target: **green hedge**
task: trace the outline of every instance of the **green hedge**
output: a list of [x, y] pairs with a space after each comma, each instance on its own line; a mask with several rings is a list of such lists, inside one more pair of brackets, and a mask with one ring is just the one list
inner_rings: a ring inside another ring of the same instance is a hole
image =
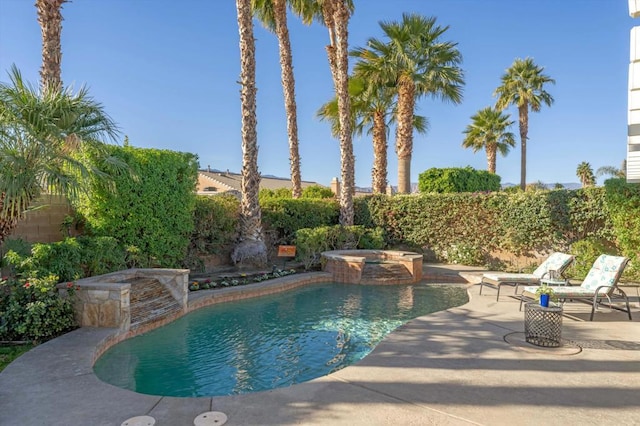
[[454, 193], [467, 192], [490, 191], [499, 191], [501, 178], [497, 175], [484, 170], [476, 170], [469, 166], [462, 168], [432, 168], [427, 170], [419, 175], [418, 184], [418, 188], [421, 193]]
[[240, 201], [234, 196], [221, 194], [214, 196], [197, 196], [194, 212], [194, 229], [191, 236], [187, 258], [184, 266], [197, 270], [201, 270], [203, 265], [199, 255], [227, 255], [232, 250], [237, 234], [237, 227], [240, 209]]
[[273, 242], [275, 244], [291, 244], [294, 240], [296, 231], [306, 228], [314, 228], [318, 227], [338, 224], [339, 212], [339, 206], [336, 200], [332, 199], [266, 199], [261, 202], [262, 216], [262, 221], [265, 229], [273, 231], [276, 235]]
[[180, 267], [185, 259], [194, 225], [193, 213], [195, 202], [195, 192], [197, 177], [197, 157], [193, 154], [162, 150], [111, 146], [112, 155], [124, 161], [131, 168], [131, 173], [118, 175], [112, 182], [92, 181], [90, 193], [75, 202], [74, 208], [85, 217], [86, 223], [86, 231], [92, 235], [114, 237], [122, 245], [129, 248], [132, 253], [136, 253], [136, 260], [142, 267]]

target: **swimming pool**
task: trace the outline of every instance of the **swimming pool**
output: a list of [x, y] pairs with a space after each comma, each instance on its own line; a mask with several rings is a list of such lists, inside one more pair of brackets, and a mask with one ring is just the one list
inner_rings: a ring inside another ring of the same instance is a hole
[[165, 326], [115, 345], [103, 354], [94, 365], [94, 373], [105, 382], [144, 394], [189, 397], [231, 395], [267, 390], [303, 382], [323, 376], [352, 364], [363, 358], [389, 333], [399, 326], [416, 317], [466, 303], [468, 299], [465, 287], [456, 286], [408, 285], [373, 286], [326, 283], [312, 285], [284, 293], [206, 307], [189, 314]]

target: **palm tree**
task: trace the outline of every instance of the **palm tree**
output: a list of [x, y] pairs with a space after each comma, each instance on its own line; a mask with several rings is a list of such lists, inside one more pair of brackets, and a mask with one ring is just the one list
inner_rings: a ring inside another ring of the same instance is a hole
[[374, 82], [393, 87], [397, 94], [396, 131], [396, 152], [398, 156], [398, 193], [410, 193], [410, 168], [413, 145], [413, 123], [416, 101], [420, 97], [427, 95], [456, 103], [462, 100], [463, 73], [459, 65], [463, 59], [455, 43], [440, 40], [448, 28], [436, 25], [436, 17], [426, 18], [416, 14], [404, 14], [401, 22], [379, 22], [385, 36], [389, 39], [387, 43], [371, 37], [367, 42], [367, 47], [355, 49], [351, 54], [359, 59], [354, 70]]
[[515, 146], [515, 138], [514, 134], [506, 130], [515, 122], [509, 120], [510, 116], [499, 111], [491, 107], [486, 107], [471, 117], [472, 123], [466, 127], [463, 133], [466, 135], [462, 144], [463, 148], [472, 148], [474, 152], [484, 148], [486, 151], [489, 173], [496, 173], [496, 157], [498, 152], [504, 156], [509, 152], [510, 148]]
[[24, 81], [19, 71], [14, 65], [9, 73], [10, 83], [0, 83], [0, 244], [10, 235], [33, 202], [45, 192], [75, 198], [89, 180], [89, 176], [100, 178], [108, 177], [96, 167], [82, 160], [84, 154], [91, 152], [95, 158], [113, 166], [114, 171], [127, 167], [109, 155], [105, 142], [114, 142], [119, 133], [117, 127], [101, 106], [90, 97], [86, 88], [82, 88], [74, 95], [70, 89], [56, 90], [46, 85], [40, 93]]
[[292, 11], [300, 16], [305, 24], [309, 24], [315, 20], [320, 22], [327, 28], [329, 35], [329, 43], [326, 48], [336, 96], [338, 100], [339, 134], [341, 162], [341, 180], [339, 201], [340, 205], [340, 224], [344, 226], [353, 225], [354, 217], [353, 197], [355, 192], [355, 161], [353, 153], [351, 121], [351, 110], [348, 83], [348, 22], [354, 9], [353, 0], [292, 0]]
[[[385, 193], [387, 186], [387, 139], [389, 128], [389, 124], [393, 122], [393, 112], [395, 105], [393, 93], [391, 89], [385, 86], [374, 84], [361, 76], [353, 75], [349, 78], [349, 90], [351, 98], [353, 134], [361, 136], [365, 131], [368, 135], [372, 135], [373, 149], [372, 188], [374, 193]], [[326, 120], [331, 123], [333, 136], [338, 136], [339, 129], [337, 99], [336, 98], [326, 103], [318, 110], [317, 115], [321, 120]], [[425, 133], [428, 126], [426, 117], [415, 115], [414, 120], [414, 128], [421, 133]]]
[[581, 182], [583, 188], [584, 187], [591, 186], [595, 185], [595, 177], [591, 165], [587, 162], [583, 161], [578, 165], [576, 173]]
[[287, 127], [289, 146], [290, 166], [293, 198], [299, 198], [302, 193], [297, 117], [297, 111], [295, 93], [295, 80], [293, 71], [291, 47], [287, 23], [287, 0], [252, 0], [252, 7], [255, 14], [265, 27], [275, 33], [278, 39], [282, 82], [287, 120]]
[[493, 95], [498, 97], [496, 107], [501, 111], [512, 105], [517, 105], [519, 116], [519, 127], [521, 143], [521, 179], [520, 186], [523, 191], [526, 187], [526, 151], [528, 135], [529, 115], [529, 109], [534, 112], [539, 112], [543, 103], [550, 107], [554, 99], [544, 88], [547, 83], [555, 84], [555, 81], [543, 73], [544, 68], [535, 64], [530, 57], [523, 60], [518, 58], [501, 78], [501, 84]]
[[38, 21], [41, 27], [42, 41], [42, 64], [40, 73], [41, 79], [41, 89], [48, 88], [54, 90], [62, 90], [61, 71], [61, 43], [62, 19], [61, 7], [69, 0], [36, 0], [35, 5], [37, 9]]
[[627, 161], [624, 159], [621, 164], [620, 170], [613, 166], [603, 166], [597, 169], [596, 174], [597, 177], [608, 175], [617, 178], [626, 178]]
[[255, 42], [253, 31], [251, 0], [236, 0], [237, 16], [240, 38], [241, 82], [241, 108], [242, 122], [241, 126], [243, 158], [241, 188], [241, 209], [239, 221], [240, 240], [232, 254], [233, 263], [252, 263], [258, 265], [265, 265], [268, 257], [261, 224], [261, 212], [259, 202], [259, 190], [260, 176], [257, 163], [258, 153], [256, 107]]

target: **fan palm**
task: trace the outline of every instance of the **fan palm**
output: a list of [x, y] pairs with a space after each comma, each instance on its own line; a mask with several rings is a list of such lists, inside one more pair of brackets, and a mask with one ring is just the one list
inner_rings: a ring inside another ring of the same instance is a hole
[[86, 88], [82, 88], [74, 95], [70, 89], [56, 90], [46, 85], [40, 93], [24, 81], [18, 69], [14, 66], [9, 73], [10, 83], [0, 83], [0, 244], [13, 231], [33, 202], [45, 192], [75, 198], [91, 176], [102, 178], [108, 177], [105, 173], [83, 160], [83, 154], [92, 153], [92, 156], [112, 166], [114, 171], [126, 169], [122, 163], [107, 154], [105, 142], [115, 141], [119, 133], [117, 127], [101, 106], [90, 97]]
[[252, 0], [252, 7], [256, 16], [266, 28], [275, 33], [278, 39], [282, 82], [287, 120], [287, 128], [289, 144], [290, 167], [293, 198], [299, 198], [302, 193], [297, 117], [297, 111], [295, 95], [295, 80], [293, 70], [291, 45], [287, 23], [287, 0]]
[[626, 166], [627, 164], [626, 159], [622, 161], [620, 169], [613, 166], [603, 166], [597, 169], [596, 174], [599, 177], [608, 175], [617, 178], [626, 178]]
[[462, 144], [463, 148], [472, 148], [474, 152], [485, 149], [487, 157], [488, 169], [490, 173], [496, 173], [496, 157], [498, 152], [504, 156], [509, 152], [510, 148], [515, 146], [515, 139], [514, 134], [506, 130], [515, 122], [509, 120], [509, 115], [490, 107], [481, 110], [471, 117], [472, 123], [466, 127], [463, 133], [466, 135]]
[[417, 99], [426, 95], [457, 103], [462, 100], [463, 73], [459, 65], [463, 59], [456, 47], [456, 43], [440, 40], [448, 28], [438, 26], [434, 17], [426, 18], [416, 14], [404, 14], [401, 22], [380, 22], [380, 26], [388, 39], [386, 43], [373, 37], [368, 40], [365, 48], [357, 48], [351, 54], [360, 60], [353, 69], [373, 82], [391, 87], [397, 94], [396, 125], [396, 152], [398, 156], [398, 188], [400, 193], [410, 193], [410, 168], [413, 145], [413, 123]]
[[37, 14], [42, 36], [42, 64], [40, 73], [41, 79], [41, 89], [48, 88], [54, 90], [62, 90], [61, 71], [61, 43], [62, 19], [61, 7], [69, 0], [36, 0]]
[[587, 162], [581, 162], [578, 166], [576, 172], [577, 176], [580, 180], [583, 187], [591, 186], [595, 185], [595, 177], [591, 165]]
[[241, 187], [241, 209], [239, 221], [240, 240], [232, 254], [232, 260], [236, 263], [251, 263], [262, 266], [267, 260], [266, 249], [261, 222], [261, 211], [259, 203], [259, 192], [260, 176], [257, 163], [258, 155], [256, 109], [255, 41], [253, 31], [251, 0], [236, 0], [237, 16], [240, 38], [240, 50], [241, 72], [240, 78], [241, 90], [241, 112], [242, 154], [243, 152]]
[[[387, 139], [389, 128], [389, 124], [393, 122], [395, 105], [393, 91], [388, 87], [374, 84], [361, 76], [354, 75], [349, 78], [349, 90], [351, 98], [353, 134], [358, 135], [365, 133], [372, 135], [373, 149], [372, 188], [374, 193], [385, 193], [387, 186]], [[336, 98], [326, 103], [318, 110], [317, 115], [321, 120], [326, 120], [330, 122], [334, 136], [338, 135], [339, 127], [337, 105], [337, 99]], [[416, 115], [414, 119], [414, 128], [421, 133], [427, 132], [428, 123], [425, 117]]]
[[521, 179], [520, 186], [523, 191], [526, 187], [526, 152], [528, 136], [529, 110], [539, 112], [543, 104], [550, 106], [555, 99], [544, 89], [546, 84], [555, 84], [555, 81], [543, 73], [544, 69], [534, 63], [532, 58], [521, 59], [517, 58], [501, 78], [501, 84], [495, 91], [494, 96], [497, 96], [496, 107], [501, 111], [512, 105], [517, 106], [519, 117], [519, 127], [521, 143]]

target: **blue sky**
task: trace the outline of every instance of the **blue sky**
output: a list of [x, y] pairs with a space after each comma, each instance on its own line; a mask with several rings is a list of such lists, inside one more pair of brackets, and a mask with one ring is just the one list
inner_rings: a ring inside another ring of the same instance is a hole
[[[629, 60], [629, 30], [638, 23], [629, 17], [627, 0], [355, 0], [356, 10], [350, 22], [350, 47], [363, 46], [369, 37], [383, 38], [378, 21], [400, 20], [403, 12], [434, 16], [441, 26], [450, 26], [443, 38], [459, 43], [466, 83], [463, 102], [459, 106], [425, 98], [419, 101], [419, 113], [428, 117], [431, 130], [425, 135], [415, 135], [411, 180], [416, 183], [419, 173], [432, 167], [473, 167], [486, 170], [486, 154], [462, 148], [463, 131], [477, 111], [494, 103], [493, 93], [504, 71], [518, 58], [532, 57], [557, 83], [547, 88], [556, 100], [551, 107], [530, 115], [527, 182], [577, 182], [576, 167], [585, 160], [596, 170], [600, 166], [619, 166], [626, 155], [627, 108], [627, 76]], [[238, 33], [234, 0], [76, 0], [64, 5], [62, 76], [65, 85], [88, 86], [93, 97], [100, 101], [134, 146], [197, 153], [201, 166], [240, 172], [241, 164]], [[329, 125], [314, 117], [319, 106], [333, 96], [333, 86], [324, 48], [328, 41], [327, 30], [318, 24], [307, 27], [293, 17], [289, 18], [296, 82], [302, 178], [328, 186], [332, 177], [340, 175], [339, 144], [331, 137]], [[276, 37], [256, 23], [257, 59], [259, 171], [264, 175], [289, 176], [288, 147]], [[0, 81], [7, 81], [7, 70], [15, 63], [28, 81], [38, 84], [42, 43], [33, 0], [0, 0]], [[370, 137], [354, 138], [357, 186], [371, 186], [372, 147]], [[519, 146], [496, 162], [503, 183], [520, 181], [520, 150]], [[394, 152], [392, 130], [389, 146], [389, 183], [397, 185], [397, 158]], [[512, 107], [508, 111], [517, 122], [517, 111]], [[517, 123], [511, 130], [518, 135]]]

